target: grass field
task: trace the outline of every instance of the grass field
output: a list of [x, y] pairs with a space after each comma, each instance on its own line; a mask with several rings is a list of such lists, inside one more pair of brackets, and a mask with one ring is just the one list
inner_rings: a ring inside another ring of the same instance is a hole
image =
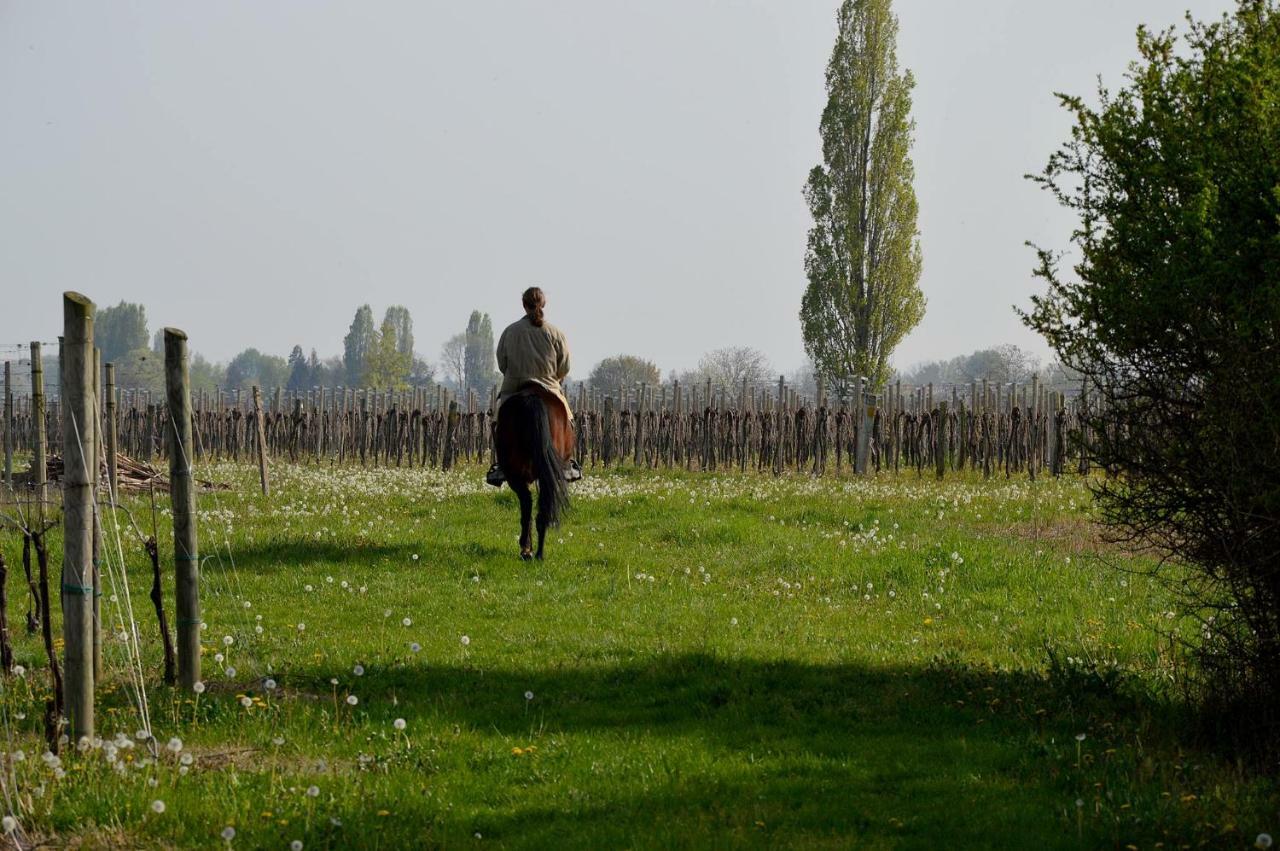
[[[39, 719], [49, 680], [40, 645], [21, 628], [25, 609], [18, 539], [0, 536], [10, 567], [10, 617], [24, 676], [6, 683], [3, 704], [11, 754], [9, 784], [24, 804], [19, 821], [29, 838], [98, 845], [285, 848], [489, 847], [1251, 847], [1258, 832], [1280, 830], [1278, 787], [1194, 745], [1178, 700], [1170, 634], [1182, 630], [1161, 587], [1135, 571], [1146, 563], [1117, 553], [1099, 557], [1081, 481], [884, 478], [852, 480], [616, 472], [592, 475], [575, 490], [574, 512], [550, 537], [547, 562], [524, 564], [516, 558], [517, 511], [511, 494], [484, 488], [479, 469], [451, 472], [276, 469], [273, 500], [257, 495], [254, 470], [224, 465], [200, 471], [235, 488], [201, 497], [206, 692], [184, 695], [162, 686], [147, 560], [130, 532], [120, 534], [143, 648], [146, 693], [161, 757], [133, 741], [140, 722], [121, 639], [121, 576], [104, 599], [108, 682], [99, 687], [101, 747], [42, 760]], [[141, 524], [151, 524], [145, 500], [128, 504]], [[172, 546], [161, 534], [167, 570]]]

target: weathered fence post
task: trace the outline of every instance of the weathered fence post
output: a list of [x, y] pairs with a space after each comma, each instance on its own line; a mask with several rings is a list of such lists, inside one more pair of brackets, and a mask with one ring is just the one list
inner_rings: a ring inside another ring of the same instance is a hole
[[190, 691], [200, 679], [200, 627], [201, 619], [198, 583], [199, 567], [194, 482], [192, 472], [192, 438], [191, 407], [188, 380], [187, 336], [183, 331], [168, 327], [164, 331], [166, 391], [169, 415], [171, 500], [174, 535], [178, 673], [180, 688]]
[[105, 406], [106, 444], [109, 504], [115, 505], [118, 497], [118, 431], [117, 392], [115, 384], [115, 366], [111, 362], [104, 366], [106, 395]]
[[46, 410], [41, 343], [34, 341], [30, 344], [32, 361], [31, 372], [31, 396], [34, 439], [32, 468], [34, 474], [35, 494], [38, 505], [37, 514], [42, 527], [45, 515], [47, 494], [47, 465]]
[[93, 442], [93, 458], [91, 491], [94, 509], [92, 534], [93, 638], [93, 674], [95, 683], [102, 678], [102, 662], [101, 583], [100, 568], [102, 548], [102, 520], [99, 502], [99, 488], [103, 456], [103, 447], [101, 397], [101, 349], [93, 346], [93, 385], [92, 428], [90, 432]]
[[65, 649], [65, 702], [69, 723], [69, 738], [74, 743], [94, 736], [93, 625], [92, 609], [94, 588], [92, 584], [93, 506], [92, 484], [96, 467], [93, 451], [94, 384], [93, 374], [94, 303], [78, 293], [68, 292], [64, 294], [64, 332], [60, 358], [62, 363], [64, 558], [62, 577], [63, 634]]
[[252, 394], [254, 410], [257, 454], [262, 492], [264, 497], [269, 497], [270, 493], [269, 480], [266, 453], [266, 445], [260, 389], [256, 383], [252, 388]]
[[4, 484], [7, 491], [11, 493], [13, 489], [12, 478], [13, 453], [14, 449], [13, 426], [14, 421], [13, 410], [11, 363], [6, 360], [4, 364], [4, 398], [3, 412], [4, 420], [3, 427], [4, 447]]

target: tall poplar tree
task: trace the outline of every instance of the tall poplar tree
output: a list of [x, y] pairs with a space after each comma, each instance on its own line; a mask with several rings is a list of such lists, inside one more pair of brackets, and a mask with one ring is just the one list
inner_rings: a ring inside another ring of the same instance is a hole
[[828, 101], [820, 123], [824, 162], [811, 170], [804, 192], [814, 221], [806, 251], [807, 286], [800, 313], [806, 350], [820, 372], [839, 386], [857, 376], [867, 377], [875, 387], [889, 378], [888, 359], [895, 346], [923, 317], [925, 301], [919, 286], [921, 259], [917, 223], [918, 205], [913, 186], [911, 94], [915, 82], [910, 72], [899, 72], [896, 56], [897, 20], [891, 11], [891, 0], [844, 0], [838, 14], [838, 36], [826, 73]]
[[345, 337], [343, 359], [349, 385], [357, 385], [364, 375], [366, 359], [377, 338], [377, 330], [374, 325], [371, 307], [367, 303], [357, 310], [348, 333]]

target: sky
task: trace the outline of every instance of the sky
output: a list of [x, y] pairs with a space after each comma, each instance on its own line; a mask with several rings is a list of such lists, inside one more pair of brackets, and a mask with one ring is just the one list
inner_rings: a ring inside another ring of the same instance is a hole
[[[168, 324], [188, 331], [193, 349], [219, 361], [251, 346], [285, 356], [294, 343], [336, 356], [357, 306], [404, 304], [413, 314], [417, 349], [432, 362], [474, 308], [490, 313], [497, 329], [520, 317], [519, 294], [529, 284], [546, 289], [549, 319], [567, 332], [579, 378], [602, 357], [626, 352], [654, 360], [664, 372], [692, 367], [708, 349], [742, 345], [760, 348], [779, 371], [792, 372], [806, 362], [798, 318], [809, 216], [800, 190], [820, 157], [818, 123], [825, 100], [823, 72], [833, 46], [837, 0], [272, 0], [85, 2], [0, 0], [0, 346], [59, 335], [61, 291], [78, 289], [104, 307], [123, 300], [144, 303], [153, 330]], [[1007, 342], [1050, 354], [1013, 312], [1038, 290], [1029, 242], [1064, 248], [1073, 220], [1022, 176], [1040, 169], [1071, 126], [1052, 93], [1091, 94], [1099, 78], [1115, 86], [1134, 57], [1136, 26], [1220, 15], [1232, 0], [898, 0], [899, 62], [915, 74], [916, 172], [927, 316], [894, 353], [899, 368]]]

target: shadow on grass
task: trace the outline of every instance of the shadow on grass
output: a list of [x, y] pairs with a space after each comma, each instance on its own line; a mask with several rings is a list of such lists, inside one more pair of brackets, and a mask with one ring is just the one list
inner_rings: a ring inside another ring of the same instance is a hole
[[[234, 549], [233, 553], [236, 569], [254, 573], [267, 574], [320, 565], [345, 565], [357, 558], [363, 564], [389, 563], [411, 565], [414, 554], [444, 568], [464, 567], [479, 559], [509, 556], [514, 562], [518, 549], [515, 542], [519, 530], [513, 521], [510, 547], [503, 548], [491, 543], [465, 539], [433, 540], [429, 547], [425, 544], [367, 544], [303, 539], [259, 542]], [[202, 550], [203, 557], [216, 559], [219, 552], [215, 545]], [[220, 554], [226, 558], [224, 549]]]
[[[1177, 707], [1107, 691], [1085, 680], [1052, 681], [1036, 675], [944, 664], [918, 669], [739, 660], [687, 653], [628, 664], [497, 670], [435, 665], [368, 672], [359, 689], [377, 705], [408, 720], [410, 730], [458, 728], [501, 738], [473, 769], [517, 786], [490, 797], [472, 823], [452, 825], [518, 844], [569, 843], [600, 847], [749, 844], [805, 846], [1078, 847], [1075, 800], [1134, 791], [1115, 787], [1129, 768], [1112, 773], [1094, 759], [1132, 766], [1139, 756], [1121, 752], [1140, 734], [1148, 748], [1174, 725]], [[547, 805], [547, 788], [535, 794], [524, 772], [505, 780], [511, 747], [540, 742], [556, 804]], [[1117, 827], [1115, 819], [1091, 819], [1085, 829], [1086, 844], [1152, 838], [1159, 829], [1150, 823]], [[293, 678], [327, 682], [328, 672], [302, 669]], [[1074, 733], [1086, 732], [1087, 759], [1081, 762]], [[555, 760], [558, 748], [576, 757], [573, 768]]]

